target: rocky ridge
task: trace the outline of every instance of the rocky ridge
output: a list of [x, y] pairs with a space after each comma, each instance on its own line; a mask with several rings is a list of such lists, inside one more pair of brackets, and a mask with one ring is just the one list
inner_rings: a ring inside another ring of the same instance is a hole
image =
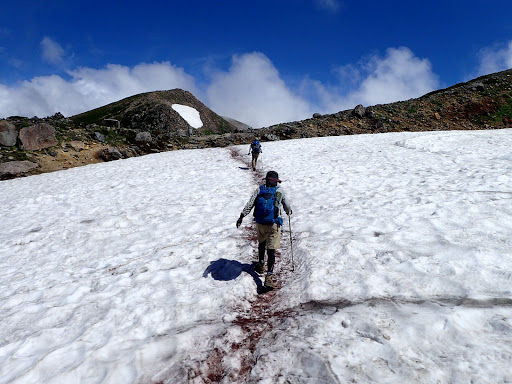
[[512, 68], [505, 71], [485, 76], [444, 89], [434, 91], [416, 99], [366, 107], [359, 105], [353, 109], [326, 115], [316, 114], [310, 119], [267, 127], [259, 130], [263, 137], [285, 139], [325, 136], [410, 131], [471, 130], [496, 129], [512, 127]]
[[[313, 137], [407, 131], [472, 130], [512, 128], [512, 68], [433, 92], [416, 99], [366, 107], [359, 105], [352, 109], [325, 115], [315, 114], [309, 119], [275, 125], [255, 130], [236, 120], [220, 117], [199, 101], [189, 92], [178, 90], [152, 92], [133, 96], [91, 111], [68, 118], [59, 113], [45, 118], [30, 118], [15, 116], [0, 120], [0, 180], [70, 168], [77, 166], [171, 150], [219, 147], [249, 143], [256, 135], [263, 141], [267, 141]], [[195, 108], [199, 113], [203, 126], [197, 129], [192, 128], [172, 107], [173, 103]]]

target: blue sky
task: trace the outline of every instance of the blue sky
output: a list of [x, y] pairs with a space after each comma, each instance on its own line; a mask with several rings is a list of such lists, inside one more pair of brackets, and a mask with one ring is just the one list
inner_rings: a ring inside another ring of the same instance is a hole
[[307, 118], [314, 112], [331, 113], [351, 108], [360, 103], [366, 106], [408, 99], [482, 75], [512, 67], [512, 2], [489, 0], [412, 2], [408, 1], [284, 0], [260, 0], [256, 2], [198, 0], [137, 2], [133, 1], [20, 1], [2, 4], [0, 24], [0, 117], [19, 115], [44, 117], [59, 111], [69, 116], [142, 92], [179, 88], [188, 90], [220, 115], [232, 117], [256, 127]]

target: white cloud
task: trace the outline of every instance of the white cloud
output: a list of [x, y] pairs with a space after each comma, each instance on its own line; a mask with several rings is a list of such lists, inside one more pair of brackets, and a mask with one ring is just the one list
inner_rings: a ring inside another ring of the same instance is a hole
[[176, 67], [167, 62], [147, 64], [143, 63], [131, 68], [126, 66], [110, 64], [103, 69], [81, 68], [69, 72], [70, 81], [56, 75], [35, 78], [12, 87], [0, 86], [0, 118], [14, 115], [46, 117], [60, 111], [68, 117], [139, 93], [177, 88], [189, 91], [219, 115], [231, 117], [254, 127], [260, 127], [309, 118], [314, 112], [331, 113], [353, 108], [357, 103], [367, 106], [418, 97], [438, 88], [439, 83], [428, 60], [418, 58], [407, 48], [389, 48], [383, 57], [377, 55], [357, 65], [343, 65], [336, 71], [335, 84], [326, 84], [305, 76], [301, 84], [294, 89], [285, 82], [269, 58], [258, 52], [233, 56], [231, 67], [226, 71], [212, 71], [210, 83], [203, 89], [196, 88], [195, 79], [181, 68]]
[[234, 118], [254, 127], [268, 126], [276, 123], [296, 120], [310, 117], [311, 111], [308, 102], [296, 95], [287, 86], [270, 60], [264, 55], [260, 53], [251, 53], [238, 56], [234, 56], [232, 65], [228, 72], [219, 72], [213, 76], [212, 83], [208, 86], [207, 93], [210, 107], [218, 114]]
[[[340, 81], [338, 86], [328, 89], [316, 84], [322, 103], [320, 110], [324, 113], [354, 108], [358, 104], [368, 106], [393, 102], [418, 97], [439, 88], [439, 77], [433, 73], [430, 62], [426, 59], [417, 58], [410, 49], [404, 47], [387, 49], [384, 58], [376, 54], [357, 66], [350, 65], [342, 67], [336, 71]], [[351, 78], [347, 79], [350, 74]]]
[[0, 98], [0, 118], [14, 115], [46, 117], [60, 111], [66, 116], [70, 116], [99, 107], [135, 94], [158, 90], [165, 90], [177, 88], [187, 90], [196, 95], [197, 91], [193, 78], [182, 69], [174, 66], [167, 62], [148, 64], [144, 63], [131, 68], [119, 65], [108, 65], [103, 69], [82, 68], [68, 72], [71, 77], [69, 81], [57, 75], [37, 77], [29, 81], [25, 81], [14, 87], [0, 86], [0, 93], [6, 96]]
[[68, 72], [72, 77], [76, 88], [82, 93], [90, 97], [98, 99], [98, 103], [106, 99], [113, 101], [136, 94], [149, 91], [164, 90], [179, 88], [195, 93], [197, 91], [194, 83], [194, 79], [181, 68], [176, 67], [167, 62], [149, 64], [145, 63], [140, 64], [132, 68], [126, 66], [111, 64], [107, 65], [105, 69], [80, 68], [74, 71]]
[[305, 77], [298, 88], [292, 89], [282, 80], [277, 70], [266, 56], [260, 53], [255, 53], [234, 57], [232, 66], [228, 72], [223, 72], [216, 75], [208, 89], [208, 96], [211, 108], [218, 113], [235, 118], [254, 127], [268, 126], [279, 123], [300, 120], [311, 117], [314, 112], [326, 114], [354, 108], [358, 103], [368, 106], [419, 97], [440, 87], [438, 77], [433, 72], [430, 62], [426, 59], [417, 58], [410, 49], [404, 47], [388, 49], [383, 57], [376, 55], [356, 65], [349, 64], [341, 66], [335, 70], [337, 84], [327, 85], [319, 81]]
[[396, 101], [417, 97], [434, 90], [438, 88], [439, 84], [438, 78], [432, 71], [430, 62], [426, 59], [420, 59], [414, 56], [411, 50], [405, 47], [398, 48], [389, 48], [386, 52], [386, 56], [383, 58], [375, 56], [369, 61], [366, 68], [368, 75], [362, 82], [358, 90], [357, 90], [350, 95], [349, 99], [359, 100], [359, 102], [367, 105], [371, 105]]
[[512, 68], [512, 41], [510, 41], [507, 46], [501, 48], [497, 47], [489, 48], [485, 48], [480, 51], [479, 55], [480, 62], [477, 76], [481, 75], [485, 75], [493, 73]]
[[347, 64], [338, 67], [333, 70], [334, 74], [336, 75], [340, 82], [344, 84], [355, 85], [361, 81], [362, 74], [360, 68], [352, 64]]
[[65, 53], [64, 49], [55, 41], [48, 37], [44, 37], [40, 44], [42, 51], [42, 56], [43, 60], [51, 64], [60, 64], [63, 60]]

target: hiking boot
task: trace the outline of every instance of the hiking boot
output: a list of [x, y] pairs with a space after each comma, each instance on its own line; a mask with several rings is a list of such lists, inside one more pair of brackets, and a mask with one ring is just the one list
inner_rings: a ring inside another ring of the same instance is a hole
[[264, 267], [263, 263], [257, 262], [255, 262], [254, 265], [254, 269], [256, 273], [261, 275], [262, 274], [264, 273]]
[[273, 275], [271, 274], [267, 274], [265, 278], [264, 285], [265, 288], [270, 289], [274, 289], [275, 287], [273, 279]]

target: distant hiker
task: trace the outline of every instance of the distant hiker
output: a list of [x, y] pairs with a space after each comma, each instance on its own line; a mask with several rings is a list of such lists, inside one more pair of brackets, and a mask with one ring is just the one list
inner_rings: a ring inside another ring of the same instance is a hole
[[258, 139], [259, 138], [255, 138], [251, 144], [250, 147], [248, 155], [252, 153], [252, 168], [254, 172], [256, 170], [256, 166], [259, 154], [262, 153], [261, 145]]
[[242, 224], [243, 218], [249, 214], [254, 206], [254, 215], [256, 223], [258, 244], [258, 262], [255, 262], [254, 270], [259, 274], [264, 274], [264, 268], [265, 250], [267, 250], [267, 273], [265, 279], [264, 286], [270, 289], [274, 289], [273, 274], [273, 269], [275, 261], [275, 250], [280, 247], [281, 233], [281, 228], [283, 221], [281, 217], [281, 204], [288, 215], [292, 215], [292, 210], [286, 199], [284, 190], [277, 184], [281, 182], [276, 171], [270, 171], [266, 173], [265, 184], [260, 186], [254, 191], [241, 213], [239, 218], [236, 223], [237, 228]]

